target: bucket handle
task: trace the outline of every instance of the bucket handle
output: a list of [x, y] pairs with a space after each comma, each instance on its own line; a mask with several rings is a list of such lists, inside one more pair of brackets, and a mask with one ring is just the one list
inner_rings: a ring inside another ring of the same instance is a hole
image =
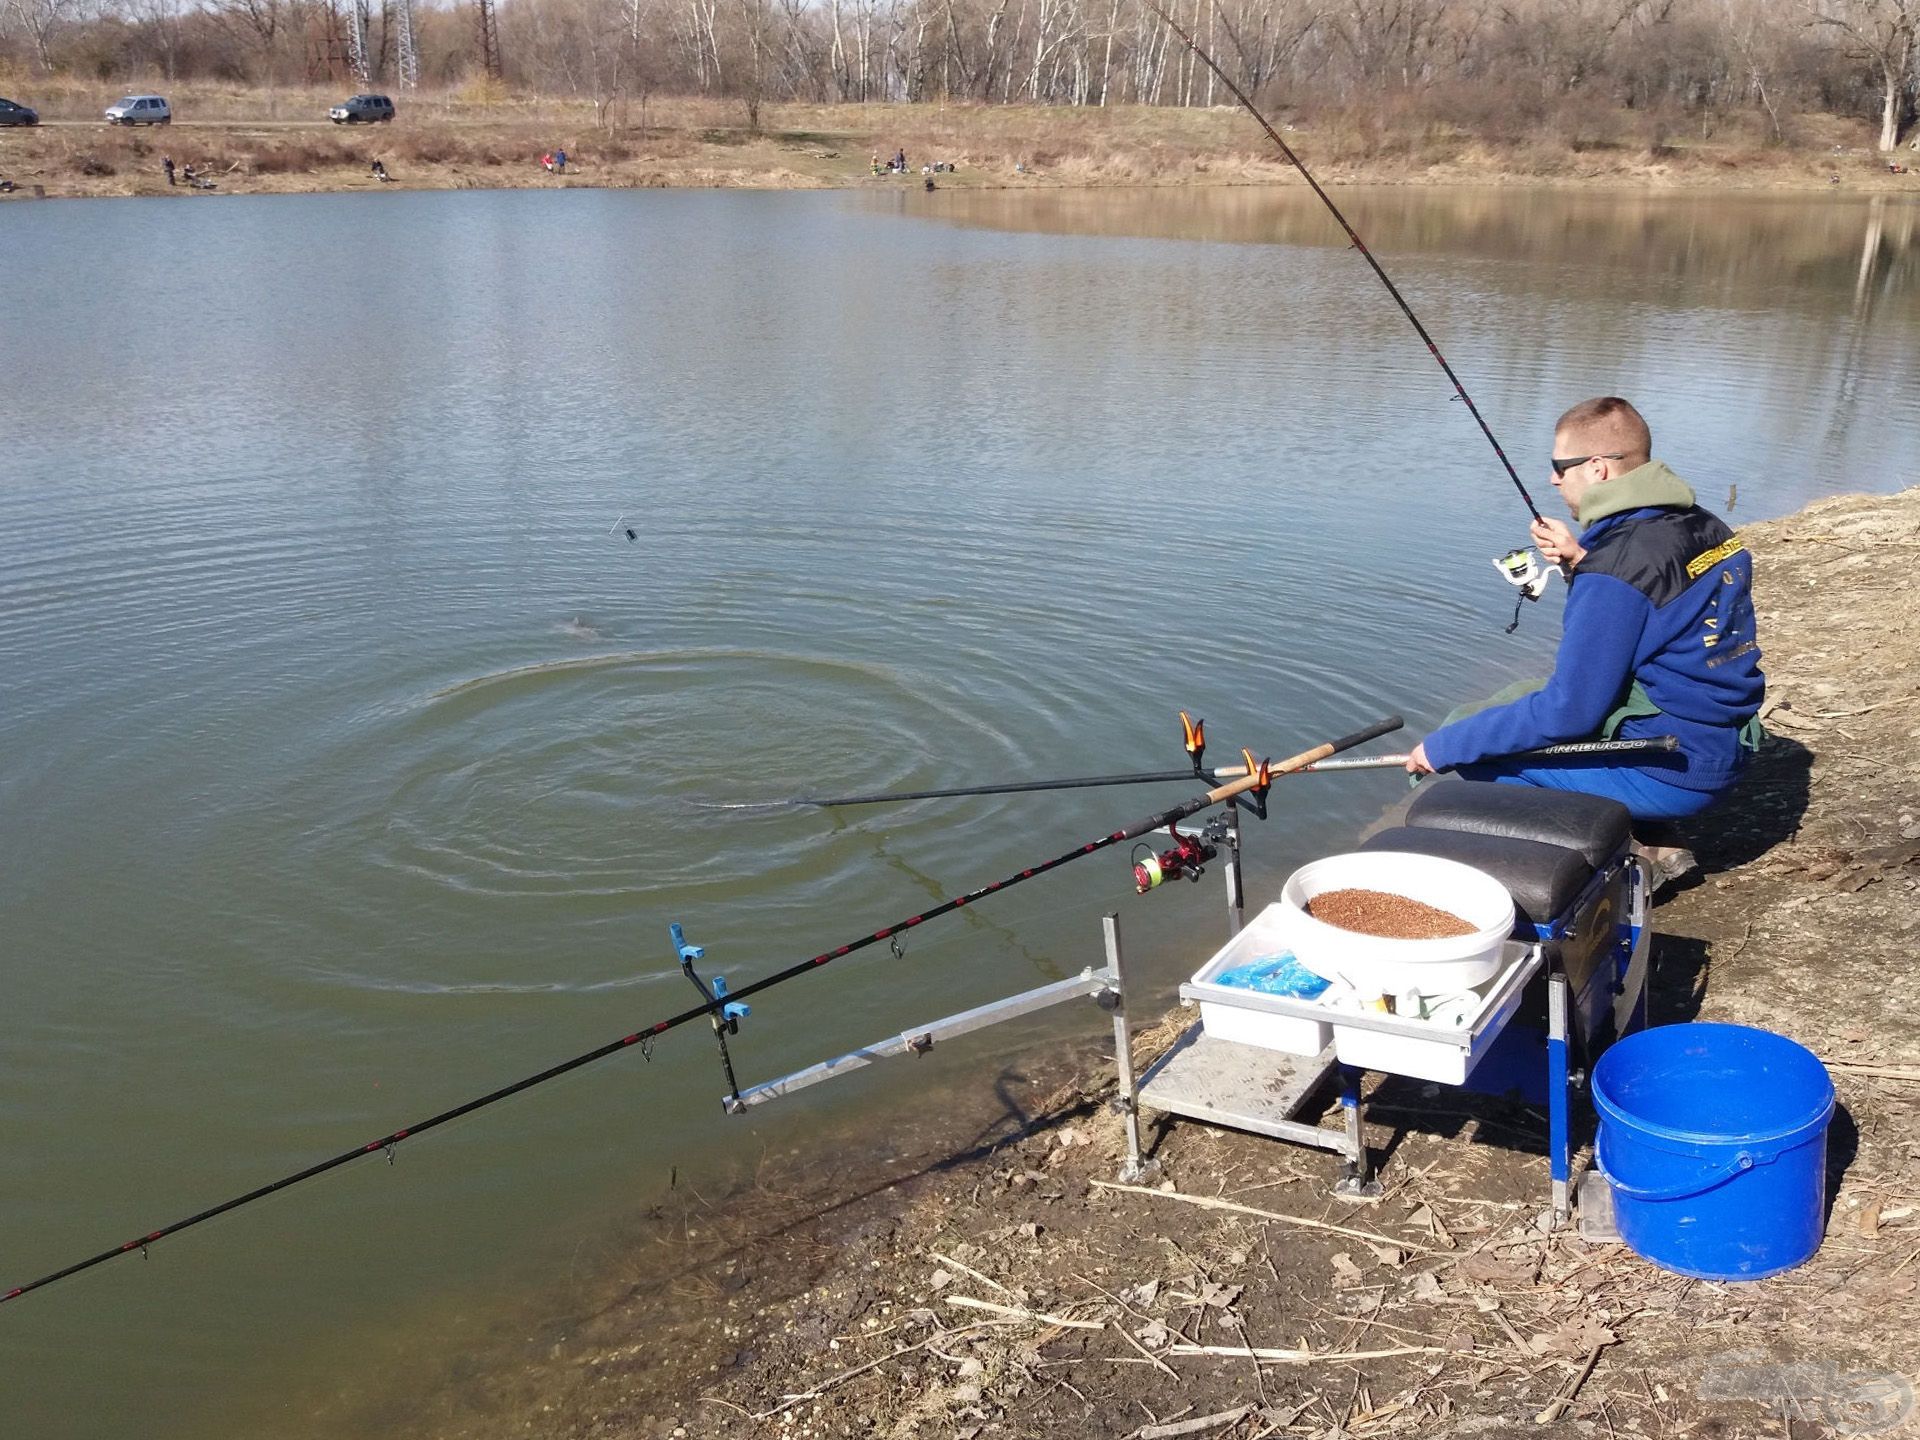
[[1635, 1200], [1662, 1201], [1686, 1198], [1712, 1189], [1739, 1173], [1752, 1169], [1759, 1161], [1752, 1153], [1742, 1150], [1705, 1177], [1695, 1176], [1670, 1187], [1641, 1187], [1628, 1184], [1619, 1179], [1608, 1165], [1604, 1153], [1596, 1153], [1598, 1164], [1609, 1185], [1616, 1193]]

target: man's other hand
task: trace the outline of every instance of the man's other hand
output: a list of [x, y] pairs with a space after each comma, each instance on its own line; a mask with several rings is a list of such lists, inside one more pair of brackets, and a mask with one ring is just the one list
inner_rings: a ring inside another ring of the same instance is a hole
[[1531, 538], [1548, 564], [1556, 566], [1576, 566], [1586, 553], [1564, 522], [1542, 518], [1534, 521], [1530, 528]]
[[1434, 774], [1433, 766], [1428, 762], [1423, 743], [1417, 745], [1407, 758], [1404, 769], [1411, 774]]

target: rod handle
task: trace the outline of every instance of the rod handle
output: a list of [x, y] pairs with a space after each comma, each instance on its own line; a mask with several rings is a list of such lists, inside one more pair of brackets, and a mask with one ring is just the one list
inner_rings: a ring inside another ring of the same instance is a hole
[[[1393, 732], [1403, 727], [1405, 721], [1399, 715], [1392, 715], [1350, 734], [1314, 747], [1272, 764], [1270, 773], [1275, 776], [1299, 770], [1314, 762]], [[1260, 782], [1257, 776], [1247, 775], [1209, 791], [1206, 797], [1207, 803], [1217, 803], [1254, 788]]]

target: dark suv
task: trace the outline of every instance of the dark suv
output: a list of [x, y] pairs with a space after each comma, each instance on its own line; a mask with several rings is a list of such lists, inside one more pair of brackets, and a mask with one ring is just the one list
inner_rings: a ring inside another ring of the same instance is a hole
[[0, 127], [17, 126], [33, 126], [39, 124], [39, 117], [33, 109], [4, 98], [0, 98]]
[[336, 124], [359, 122], [380, 122], [391, 121], [394, 117], [395, 109], [391, 99], [383, 95], [363, 94], [354, 96], [329, 110], [329, 118]]

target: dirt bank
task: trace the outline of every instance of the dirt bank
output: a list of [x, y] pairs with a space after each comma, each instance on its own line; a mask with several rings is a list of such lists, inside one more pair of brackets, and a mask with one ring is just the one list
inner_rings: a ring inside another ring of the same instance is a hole
[[[401, 1428], [423, 1436], [1064, 1436], [1215, 1437], [1537, 1433], [1536, 1418], [1577, 1386], [1563, 1423], [1589, 1436], [1915, 1433], [1903, 1410], [1920, 1316], [1920, 1050], [1913, 1032], [1913, 954], [1920, 930], [1919, 624], [1911, 561], [1920, 551], [1920, 487], [1892, 497], [1839, 497], [1743, 531], [1756, 554], [1772, 737], [1738, 793], [1692, 832], [1704, 874], [1657, 909], [1655, 1020], [1707, 1018], [1763, 1023], [1809, 1044], [1828, 1061], [1841, 1097], [1830, 1140], [1831, 1221], [1819, 1256], [1794, 1273], [1741, 1287], [1689, 1281], [1535, 1223], [1547, 1196], [1539, 1114], [1395, 1081], [1376, 1095], [1371, 1143], [1384, 1151], [1385, 1198], [1368, 1206], [1331, 1198], [1332, 1157], [1187, 1122], [1163, 1132], [1155, 1189], [1114, 1188], [1121, 1136], [1099, 1063], [1085, 1056], [1077, 1080], [1001, 1076], [999, 1110], [955, 1111], [945, 1140], [849, 1157], [836, 1176], [774, 1168], [725, 1205], [692, 1199], [661, 1209], [596, 1303], [486, 1356], [409, 1407]], [[1187, 1022], [1177, 1013], [1144, 1037], [1150, 1051]]]
[[[169, 93], [179, 119], [171, 127], [124, 130], [100, 124], [99, 97], [70, 85], [51, 99], [33, 94], [47, 121], [37, 129], [0, 131], [0, 176], [22, 187], [12, 198], [160, 194], [203, 200], [225, 194], [414, 189], [565, 187], [920, 187], [925, 163], [950, 162], [958, 168], [934, 177], [941, 188], [1155, 185], [1292, 184], [1298, 179], [1247, 117], [1235, 108], [810, 105], [768, 106], [759, 133], [749, 132], [739, 105], [695, 100], [661, 101], [598, 112], [587, 103], [537, 99], [483, 102], [423, 93], [388, 124], [336, 128], [324, 119], [334, 92], [179, 90]], [[1858, 122], [1809, 115], [1793, 147], [1702, 140], [1640, 145], [1572, 145], [1541, 136], [1500, 142], [1430, 127], [1400, 135], [1334, 117], [1293, 131], [1303, 158], [1331, 183], [1487, 183], [1733, 189], [1819, 189], [1920, 194], [1920, 174], [1892, 174]], [[209, 192], [166, 185], [163, 155], [211, 180]], [[904, 149], [910, 173], [875, 177], [872, 161]], [[566, 175], [549, 174], [538, 158], [560, 147], [570, 156]], [[393, 178], [384, 185], [371, 172], [377, 158]]]

